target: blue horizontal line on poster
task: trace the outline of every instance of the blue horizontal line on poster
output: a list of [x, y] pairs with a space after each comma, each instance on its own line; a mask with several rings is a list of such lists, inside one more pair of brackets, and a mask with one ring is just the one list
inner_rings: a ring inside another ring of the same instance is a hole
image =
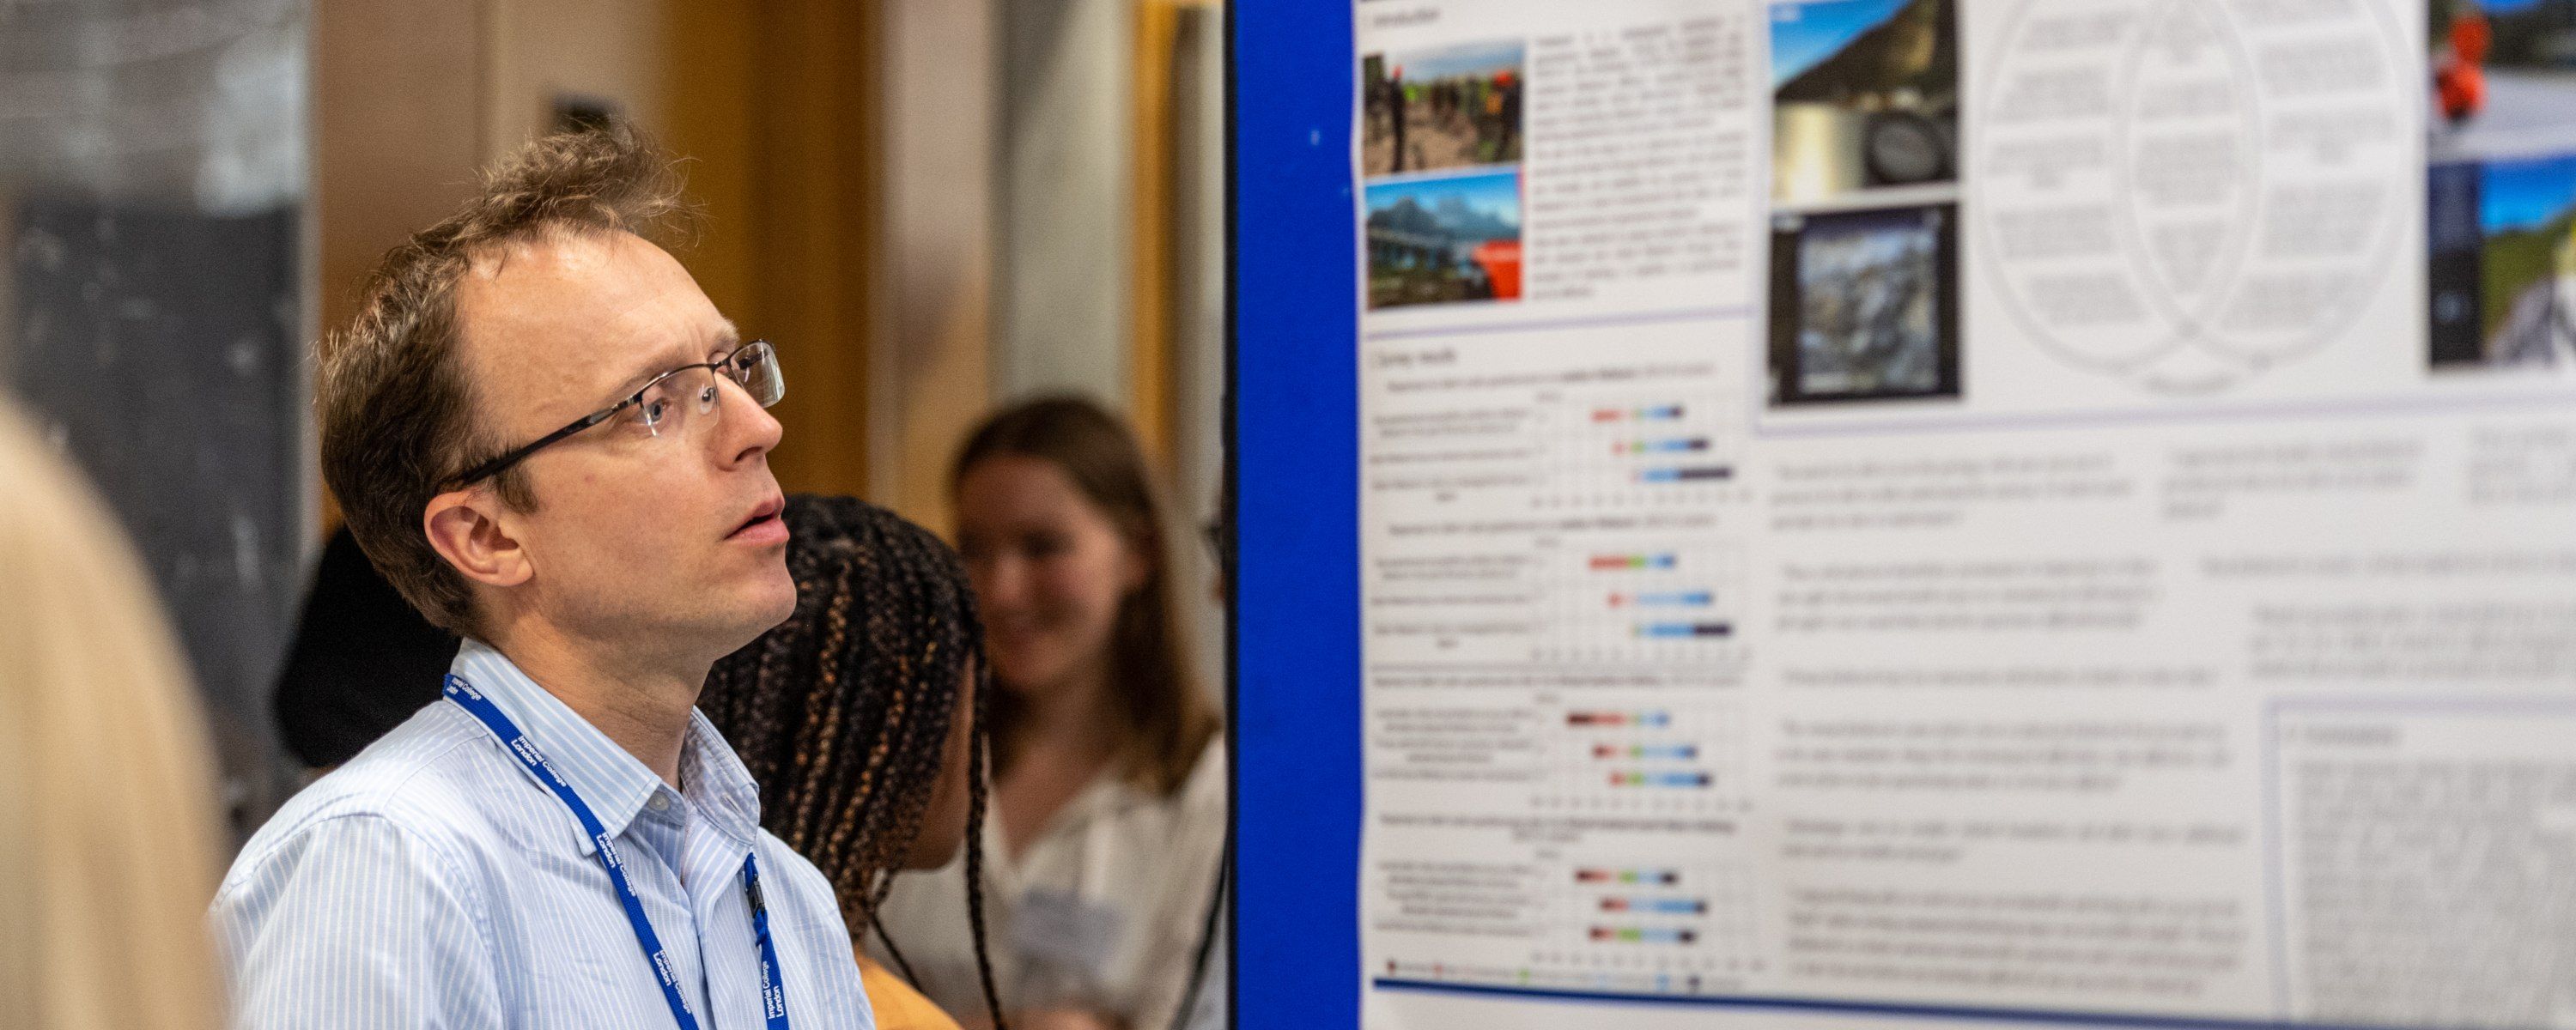
[[2356, 1024], [2313, 1023], [2284, 1020], [2233, 1019], [2096, 1012], [1877, 1003], [1788, 997], [1633, 993], [1571, 990], [1460, 983], [1377, 977], [1370, 982], [1381, 990], [1510, 996], [1581, 1002], [1606, 1002], [1848, 1014], [1945, 1020], [1978, 1020], [2050, 1025], [2109, 1027], [2172, 1028], [2179, 1030], [2397, 1030], [2401, 1028]]
[[1682, 309], [1670, 311], [1484, 325], [1450, 326], [1428, 328], [1380, 330], [1361, 334], [1364, 341], [1500, 334], [1609, 326], [1656, 324], [1696, 321], [1750, 318], [1751, 308], [1744, 306]]

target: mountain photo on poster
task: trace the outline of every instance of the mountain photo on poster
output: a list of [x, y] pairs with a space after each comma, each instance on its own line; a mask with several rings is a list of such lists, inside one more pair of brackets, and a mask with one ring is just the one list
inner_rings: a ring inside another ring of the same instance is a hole
[[1773, 197], [1781, 205], [1808, 205], [1867, 190], [1956, 181], [1959, 90], [1958, 45], [1953, 0], [1780, 0], [1771, 4], [1769, 28], [1774, 89]]
[[1516, 170], [1370, 183], [1365, 192], [1369, 308], [1476, 301], [1516, 300], [1520, 294], [1521, 234], [1520, 177]]

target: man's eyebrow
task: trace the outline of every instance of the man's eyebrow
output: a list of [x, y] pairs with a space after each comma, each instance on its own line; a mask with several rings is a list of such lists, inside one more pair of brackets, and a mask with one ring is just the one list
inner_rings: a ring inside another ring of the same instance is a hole
[[[621, 401], [663, 373], [692, 362], [670, 362], [666, 355], [648, 359], [648, 363], [620, 381], [617, 396]], [[712, 334], [710, 343], [705, 350], [705, 356], [711, 357], [740, 345], [739, 329], [729, 320], [724, 320], [722, 326]]]

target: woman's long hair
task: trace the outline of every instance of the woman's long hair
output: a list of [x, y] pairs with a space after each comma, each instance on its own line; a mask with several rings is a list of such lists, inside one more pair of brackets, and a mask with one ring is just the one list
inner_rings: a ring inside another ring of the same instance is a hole
[[12, 412], [0, 414], [0, 577], [0, 828], [0, 1018], [0, 1028], [208, 1030], [221, 1025], [223, 1008], [205, 912], [215, 890], [219, 857], [211, 753], [181, 656], [131, 547], [116, 533], [117, 520]]
[[[1141, 586], [1121, 601], [1110, 639], [1110, 688], [1124, 729], [1117, 756], [1120, 772], [1132, 782], [1163, 795], [1178, 790], [1221, 724], [1212, 702], [1196, 682], [1184, 657], [1171, 584], [1169, 538], [1150, 472], [1134, 436], [1116, 416], [1081, 398], [1049, 397], [1012, 405], [987, 419], [961, 449], [950, 474], [952, 497], [970, 469], [986, 460], [1011, 455], [1042, 460], [1061, 470], [1088, 502], [1106, 517], [1147, 571]], [[1025, 704], [1007, 689], [991, 701], [997, 772], [1009, 768]]]
[[[987, 805], [985, 711], [991, 691], [971, 589], [957, 554], [933, 534], [886, 511], [852, 498], [796, 495], [782, 513], [791, 533], [786, 565], [797, 587], [797, 608], [788, 620], [714, 666], [699, 705], [737, 752], [761, 789], [763, 826], [816, 865], [832, 883], [849, 927], [885, 934], [875, 915], [911, 846], [943, 768], [960, 683], [974, 669], [968, 828], [964, 838], [970, 920], [978, 966], [994, 1026], [1003, 1025], [985, 944], [981, 828]], [[884, 939], [899, 968], [907, 965], [891, 938]]]

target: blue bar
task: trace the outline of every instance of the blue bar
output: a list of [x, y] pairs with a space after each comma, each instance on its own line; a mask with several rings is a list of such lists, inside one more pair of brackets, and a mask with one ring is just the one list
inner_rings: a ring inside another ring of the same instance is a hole
[[1235, 826], [1232, 972], [1237, 1030], [1297, 1030], [1357, 1026], [1361, 1009], [1359, 924], [1363, 780], [1358, 541], [1358, 285], [1361, 281], [1352, 160], [1356, 63], [1351, 6], [1317, 3], [1227, 4], [1231, 67], [1229, 173], [1230, 479], [1237, 489], [1232, 663], [1235, 705], [1228, 721]]
[[1709, 591], [1680, 591], [1642, 594], [1635, 596], [1635, 603], [1642, 606], [1665, 606], [1704, 607], [1713, 604], [1713, 593]]
[[1638, 626], [1636, 632], [1641, 637], [1663, 639], [1731, 636], [1731, 625], [1724, 623], [1645, 623]]

